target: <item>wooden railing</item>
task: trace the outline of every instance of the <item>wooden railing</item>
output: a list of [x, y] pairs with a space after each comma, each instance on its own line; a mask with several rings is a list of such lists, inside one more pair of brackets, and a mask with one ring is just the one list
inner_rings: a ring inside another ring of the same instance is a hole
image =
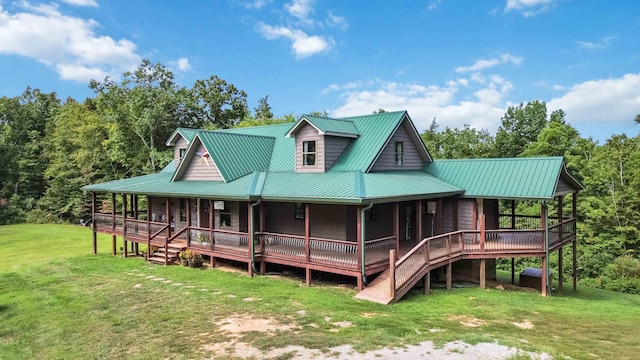
[[[545, 244], [544, 229], [533, 229], [517, 230], [463, 230], [440, 235], [424, 239], [400, 259], [396, 261], [394, 252], [389, 255], [391, 284], [390, 285], [390, 295], [395, 298], [396, 294], [402, 294], [415, 283], [427, 270], [436, 268], [464, 256], [476, 256], [480, 257], [501, 254], [524, 254], [528, 253], [537, 254], [545, 251]], [[549, 227], [550, 245], [553, 236], [564, 241], [575, 237], [575, 219], [569, 219]]]
[[189, 227], [188, 246], [192, 247], [235, 255], [248, 257], [250, 255], [249, 238], [248, 233], [214, 229], [195, 227]]
[[559, 223], [553, 225], [549, 227], [549, 243], [551, 247], [558, 244], [566, 241], [571, 240], [575, 237], [576, 233], [576, 218], [569, 218], [571, 219], [566, 219]]
[[[257, 233], [261, 243], [261, 253], [266, 256], [292, 261], [332, 267], [356, 270], [359, 266], [358, 247], [357, 242], [349, 241], [310, 237], [308, 243], [304, 236], [270, 233]], [[367, 266], [382, 262], [386, 262], [389, 250], [395, 248], [395, 236], [365, 241], [365, 262]]]
[[97, 231], [112, 233], [122, 233], [122, 216], [104, 213], [94, 213], [93, 218], [94, 223]]
[[[540, 215], [517, 215], [513, 216], [513, 218], [511, 214], [499, 214], [499, 229], [538, 229], [542, 227], [542, 224]], [[558, 218], [554, 216], [549, 216], [548, 219], [549, 225], [557, 223]]]

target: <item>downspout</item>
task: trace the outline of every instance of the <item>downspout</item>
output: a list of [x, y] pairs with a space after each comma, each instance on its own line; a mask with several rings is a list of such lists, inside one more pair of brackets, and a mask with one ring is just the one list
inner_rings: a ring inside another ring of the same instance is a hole
[[365, 207], [361, 209], [360, 219], [361, 227], [361, 273], [364, 286], [368, 285], [366, 274], [365, 251], [365, 234], [366, 234], [365, 230], [366, 226], [365, 221], [366, 217], [365, 216], [365, 212], [373, 207], [374, 203], [371, 203]]
[[546, 265], [545, 273], [541, 275], [546, 276], [546, 290], [547, 296], [551, 296], [551, 288], [552, 288], [550, 279], [548, 275], [549, 271], [549, 235], [548, 212], [548, 208], [546, 202], [547, 201], [543, 201], [543, 205], [545, 208], [545, 220], [544, 218], [545, 226], [544, 232], [545, 240], [545, 256], [547, 267]]
[[260, 273], [256, 270], [255, 263], [255, 244], [254, 239], [255, 233], [254, 210], [255, 206], [261, 205], [261, 197], [255, 202], [250, 205], [250, 217], [249, 221], [251, 230], [249, 234], [250, 247], [251, 259], [251, 265], [255, 273]]

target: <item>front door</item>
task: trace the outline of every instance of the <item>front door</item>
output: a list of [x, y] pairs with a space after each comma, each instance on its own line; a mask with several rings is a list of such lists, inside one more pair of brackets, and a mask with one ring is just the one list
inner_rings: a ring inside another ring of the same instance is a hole
[[209, 228], [210, 226], [209, 204], [209, 201], [205, 199], [198, 199], [199, 207], [198, 217], [199, 219], [199, 227], [205, 228]]

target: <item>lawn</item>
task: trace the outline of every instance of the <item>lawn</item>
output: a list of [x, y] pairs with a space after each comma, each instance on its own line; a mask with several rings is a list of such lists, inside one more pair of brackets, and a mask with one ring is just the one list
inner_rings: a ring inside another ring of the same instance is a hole
[[[558, 358], [587, 359], [634, 359], [640, 352], [636, 325], [640, 323], [640, 296], [583, 288], [576, 293], [565, 290], [565, 296], [540, 297], [536, 292], [469, 289], [436, 290], [428, 297], [415, 290], [397, 304], [386, 306], [356, 300], [354, 288], [337, 284], [306, 286], [300, 279], [277, 276], [248, 277], [244, 271], [199, 270], [175, 266], [148, 265], [142, 258], [123, 258], [111, 256], [111, 238], [99, 236], [99, 255], [91, 255], [91, 233], [88, 228], [60, 225], [13, 225], [0, 227], [0, 359], [105, 358], [121, 359], [150, 358], [210, 358], [230, 344], [242, 344], [263, 352], [292, 345], [324, 350], [349, 343], [358, 351], [432, 341], [440, 345], [458, 339], [468, 343], [493, 342], [535, 352], [546, 352]], [[233, 327], [237, 321], [260, 326], [256, 331], [235, 332]], [[278, 358], [286, 359], [291, 353], [285, 353]]]

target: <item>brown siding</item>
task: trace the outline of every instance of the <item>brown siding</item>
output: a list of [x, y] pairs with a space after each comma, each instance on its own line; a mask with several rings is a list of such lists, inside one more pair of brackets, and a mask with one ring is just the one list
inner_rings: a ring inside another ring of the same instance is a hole
[[357, 241], [357, 213], [359, 210], [357, 206], [347, 206], [346, 215], [346, 238], [351, 241]]
[[[388, 203], [386, 204], [376, 204], [370, 211], [375, 211], [375, 220], [371, 221], [365, 221], [365, 232], [366, 240], [370, 240], [394, 235], [393, 222], [393, 203]], [[368, 217], [365, 214], [365, 219]]]
[[573, 187], [564, 180], [561, 177], [558, 181], [557, 187], [556, 189], [556, 193], [562, 193], [567, 192], [574, 191]]
[[475, 210], [475, 199], [458, 199], [458, 230], [470, 230], [475, 229], [474, 218], [475, 220], [474, 208]]
[[440, 233], [445, 233], [452, 232], [456, 230], [454, 227], [453, 201], [449, 198], [450, 199], [444, 199], [440, 202], [442, 205], [440, 209], [437, 209], [437, 217], [440, 217], [440, 225], [441, 223]]
[[325, 171], [328, 171], [345, 149], [349, 144], [351, 140], [350, 138], [337, 137], [333, 136], [324, 136], [325, 156]]
[[[324, 172], [325, 167], [324, 162], [325, 147], [324, 146], [324, 136], [320, 135], [314, 127], [310, 125], [305, 125], [295, 134], [296, 142], [296, 172]], [[303, 141], [316, 141], [316, 164], [313, 166], [303, 166]]]
[[178, 141], [176, 141], [176, 143], [174, 147], [174, 158], [176, 168], [179, 165], [180, 161], [180, 150], [186, 150], [189, 144], [188, 143], [183, 137], [180, 137]]
[[[407, 122], [404, 121], [390, 140], [374, 164], [371, 171], [400, 170], [420, 170], [424, 163], [417, 148], [409, 134], [407, 128]], [[404, 142], [404, 166], [395, 166], [395, 142]]]
[[304, 236], [305, 225], [304, 220], [299, 219], [295, 219], [295, 203], [266, 203], [266, 212], [265, 231], [267, 232], [297, 235]]
[[[217, 167], [211, 158], [207, 158], [207, 164], [199, 155], [194, 154], [188, 167], [183, 175], [182, 180], [199, 180], [220, 181], [224, 181]], [[204, 147], [200, 146], [199, 150], [201, 153], [205, 151]]]
[[332, 205], [310, 204], [310, 235], [314, 237], [339, 240], [347, 240], [346, 233], [346, 228], [347, 222], [346, 218], [347, 210], [347, 206], [341, 205]]

